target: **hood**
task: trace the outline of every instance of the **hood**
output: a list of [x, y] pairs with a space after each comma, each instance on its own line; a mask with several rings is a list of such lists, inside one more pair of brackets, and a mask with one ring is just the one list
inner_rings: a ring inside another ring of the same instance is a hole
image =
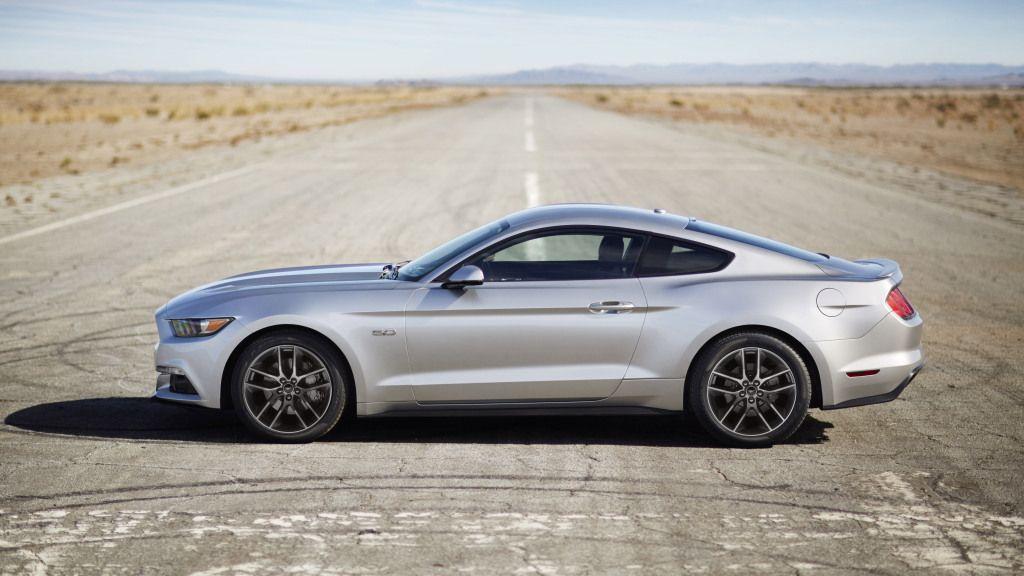
[[379, 279], [385, 263], [365, 264], [325, 265], [272, 269], [246, 273], [229, 277], [221, 281], [205, 286], [199, 289], [235, 287], [286, 285], [300, 283], [341, 282], [375, 280]]
[[169, 311], [184, 312], [201, 301], [205, 304], [213, 304], [249, 295], [320, 290], [389, 289], [395, 287], [400, 282], [379, 278], [385, 263], [367, 264], [327, 265], [271, 269], [241, 274], [198, 287], [175, 297], [157, 311], [157, 315], [166, 315]]

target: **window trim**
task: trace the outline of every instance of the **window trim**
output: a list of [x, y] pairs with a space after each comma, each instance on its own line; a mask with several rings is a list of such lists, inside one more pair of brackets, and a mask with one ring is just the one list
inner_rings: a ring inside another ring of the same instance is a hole
[[[735, 253], [721, 248], [684, 238], [627, 228], [593, 225], [560, 225], [525, 231], [497, 241], [472, 252], [429, 281], [431, 285], [444, 283], [453, 272], [485, 252], [492, 249], [498, 251], [511, 244], [516, 243], [527, 237], [538, 237], [559, 231], [609, 232], [641, 237], [642, 243], [639, 254], [628, 275], [618, 278], [609, 278], [570, 280], [512, 280], [505, 282], [491, 282], [491, 284], [505, 284], [517, 282], [578, 282], [620, 280], [627, 278], [651, 278], [716, 273], [728, 267], [735, 258]], [[694, 247], [703, 248], [726, 256], [721, 265], [714, 269], [698, 272], [679, 272], [639, 275], [639, 265], [646, 253], [652, 238], [660, 238]]]

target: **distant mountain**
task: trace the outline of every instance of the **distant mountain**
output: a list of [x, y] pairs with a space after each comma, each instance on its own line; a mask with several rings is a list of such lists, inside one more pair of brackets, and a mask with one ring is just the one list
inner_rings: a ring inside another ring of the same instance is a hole
[[1006, 66], [994, 64], [917, 64], [886, 66], [855, 64], [789, 63], [743, 65], [722, 63], [694, 64], [679, 63], [662, 65], [640, 64], [625, 66], [605, 66], [581, 64], [545, 69], [524, 70], [508, 74], [470, 77], [455, 79], [456, 83], [507, 85], [533, 85], [606, 84], [619, 85], [642, 84], [695, 85], [702, 84], [786, 84], [840, 86], [849, 85], [1007, 85], [1024, 86], [1024, 66]]
[[[627, 85], [782, 84], [812, 86], [894, 85], [957, 86], [1024, 86], [1024, 66], [1008, 66], [993, 64], [911, 64], [888, 66], [857, 64], [789, 63], [747, 65], [720, 63], [694, 64], [690, 63], [671, 64], [638, 64], [626, 66], [608, 66], [583, 64], [539, 69], [528, 69], [505, 74], [469, 76], [443, 79], [381, 79], [376, 83], [383, 85], [473, 84], [518, 86], [541, 85]], [[258, 83], [305, 84], [369, 84], [365, 81], [350, 82], [320, 78], [292, 79], [234, 74], [218, 70], [172, 71], [146, 70], [120, 70], [102, 73], [86, 73], [0, 70], [0, 81], [62, 81], [189, 84], [198, 83], [245, 84]]]

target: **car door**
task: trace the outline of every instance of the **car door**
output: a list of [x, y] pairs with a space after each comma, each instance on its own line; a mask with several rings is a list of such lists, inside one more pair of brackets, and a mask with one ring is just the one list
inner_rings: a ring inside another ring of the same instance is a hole
[[483, 285], [452, 289], [435, 283], [414, 292], [406, 309], [406, 336], [412, 374], [410, 380], [417, 403], [468, 403], [574, 401], [602, 399], [611, 395], [622, 381], [637, 343], [646, 311], [645, 295], [632, 270], [645, 238], [639, 234], [590, 228], [549, 230], [505, 241], [467, 260], [484, 271]]

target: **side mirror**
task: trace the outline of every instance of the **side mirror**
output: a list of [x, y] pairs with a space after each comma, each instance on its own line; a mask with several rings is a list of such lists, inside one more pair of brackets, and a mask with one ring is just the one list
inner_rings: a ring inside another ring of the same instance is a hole
[[484, 281], [484, 273], [479, 267], [472, 265], [465, 265], [458, 269], [449, 276], [448, 280], [442, 284], [442, 288], [463, 288], [469, 286], [475, 286], [482, 285]]

